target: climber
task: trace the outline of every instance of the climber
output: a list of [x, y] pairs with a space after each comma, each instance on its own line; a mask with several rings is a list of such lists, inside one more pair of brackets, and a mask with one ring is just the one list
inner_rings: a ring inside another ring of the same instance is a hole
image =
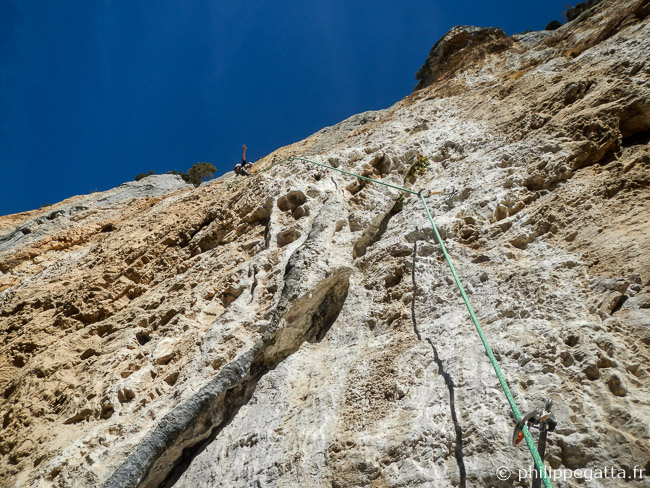
[[252, 163], [246, 161], [246, 153], [247, 147], [244, 143], [243, 148], [242, 163], [236, 164], [234, 170], [236, 175], [240, 175], [240, 174], [248, 176], [253, 176], [249, 171], [250, 168], [252, 168]]

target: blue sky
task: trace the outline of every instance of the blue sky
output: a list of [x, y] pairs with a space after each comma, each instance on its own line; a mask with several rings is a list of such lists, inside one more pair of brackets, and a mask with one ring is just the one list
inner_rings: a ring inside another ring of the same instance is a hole
[[241, 156], [241, 144], [248, 144], [250, 161], [358, 112], [388, 107], [411, 92], [415, 84], [415, 74], [435, 42], [454, 25], [501, 26], [509, 35], [530, 29], [541, 30], [553, 19], [561, 20], [567, 3], [563, 0], [529, 2], [498, 0], [486, 2], [476, 0], [395, 2], [386, 0], [250, 2], [118, 0], [0, 0], [0, 215], [32, 209], [75, 195], [112, 188], [149, 169], [161, 174], [171, 169], [186, 170], [197, 161], [212, 162], [220, 174], [229, 170]]

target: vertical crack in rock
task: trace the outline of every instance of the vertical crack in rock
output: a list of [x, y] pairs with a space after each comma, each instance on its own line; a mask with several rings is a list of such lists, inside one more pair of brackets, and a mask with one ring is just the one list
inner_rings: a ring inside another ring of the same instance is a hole
[[272, 233], [271, 232], [271, 224], [270, 220], [263, 225], [265, 225], [264, 238], [264, 250], [269, 249], [271, 238]]
[[214, 210], [210, 209], [199, 223], [192, 228], [183, 233], [180, 238], [180, 246], [183, 247], [187, 246], [194, 238], [198, 234], [211, 225], [216, 219], [218, 215]]
[[377, 226], [371, 225], [363, 234], [359, 240], [354, 244], [353, 255], [354, 259], [364, 256], [366, 253], [367, 248], [379, 241], [386, 231], [389, 223], [392, 218], [402, 210], [403, 204], [401, 201], [397, 201], [385, 215]]
[[[455, 443], [454, 454], [458, 465], [460, 478], [460, 488], [466, 488], [466, 469], [464, 464], [463, 447], [463, 435], [462, 428], [458, 420], [455, 407], [455, 387], [453, 379], [449, 373], [444, 370], [444, 365], [432, 340], [428, 337], [426, 340], [431, 346], [434, 356], [434, 360], [438, 366], [438, 372], [443, 378], [449, 393], [449, 402], [450, 410], [455, 432]], [[413, 297], [411, 303], [411, 315], [414, 331], [419, 340], [422, 341], [422, 337], [417, 325], [415, 310], [415, 304], [417, 289], [417, 285], [415, 277], [416, 273], [417, 253], [417, 238], [414, 243], [412, 266]]]
[[251, 296], [249, 302], [249, 303], [253, 303], [254, 299], [254, 293], [256, 288], [258, 284], [257, 276], [259, 271], [256, 265], [253, 265], [252, 268], [253, 278], [251, 286], [250, 294]]
[[[272, 362], [275, 355], [290, 354], [297, 349], [295, 337], [301, 337], [298, 346], [306, 340], [311, 341], [322, 336], [323, 331], [327, 331], [337, 316], [346, 297], [352, 268], [344, 265], [331, 270], [326, 258], [323, 263], [322, 258], [327, 255], [328, 245], [335, 231], [337, 218], [335, 216], [340, 214], [339, 201], [335, 199], [322, 207], [314, 222], [306, 240], [290, 257], [285, 269], [284, 286], [277, 306], [273, 312], [270, 322], [278, 326], [269, 328], [275, 332], [263, 354]], [[310, 317], [311, 324], [307, 325], [305, 317]]]
[[[194, 459], [236, 416], [240, 408], [250, 400], [260, 379], [298, 349], [306, 341], [314, 342], [322, 340], [339, 315], [347, 297], [352, 267], [342, 266], [333, 269], [314, 266], [314, 257], [324, 253], [323, 245], [331, 240], [323, 237], [324, 232], [333, 234], [335, 225], [333, 205], [326, 205], [319, 213], [304, 244], [293, 253], [287, 266], [283, 291], [263, 336], [248, 350], [226, 365], [204, 386], [195, 394], [169, 412], [107, 481], [103, 487], [110, 488], [173, 486]], [[305, 280], [305, 275], [313, 278]]]

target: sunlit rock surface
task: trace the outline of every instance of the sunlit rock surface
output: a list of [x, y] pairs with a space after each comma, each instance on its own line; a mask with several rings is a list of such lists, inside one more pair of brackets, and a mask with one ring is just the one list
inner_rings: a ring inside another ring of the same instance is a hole
[[[0, 218], [0, 460], [1, 486], [374, 487], [528, 486], [516, 474], [532, 465], [527, 448], [511, 446], [513, 417], [418, 199], [313, 165], [292, 160], [246, 180], [230, 176], [194, 189], [177, 178], [149, 179], [30, 212]], [[426, 198], [444, 240], [522, 412], [553, 398], [558, 427], [548, 438], [547, 466], [562, 469], [617, 467], [632, 478], [635, 465], [650, 473], [650, 351], [650, 114], [648, 1], [605, 1], [556, 31], [490, 39], [462, 48], [431, 83], [386, 110], [361, 114], [269, 155], [256, 165], [257, 171], [293, 154], [411, 189], [449, 190]], [[558, 486], [632, 486], [620, 478], [577, 483], [574, 479]], [[419, 154], [431, 163], [423, 175], [411, 173]], [[496, 476], [502, 465], [516, 473], [505, 482]]]

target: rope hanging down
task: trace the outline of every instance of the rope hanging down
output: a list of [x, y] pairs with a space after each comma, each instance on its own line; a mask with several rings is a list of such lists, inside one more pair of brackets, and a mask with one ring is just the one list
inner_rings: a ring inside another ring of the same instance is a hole
[[[516, 421], [520, 421], [521, 415], [514, 398], [507, 384], [506, 380], [486, 338], [460, 280], [432, 217], [428, 206], [421, 192], [417, 192], [346, 171], [314, 161], [300, 157], [292, 157], [285, 159], [310, 163], [351, 176], [395, 189], [399, 191], [419, 196], [439, 244], [470, 315], [472, 321], [479, 335], [489, 359], [493, 367], [513, 413]], [[537, 471], [541, 475], [545, 488], [553, 488], [547, 476], [543, 462], [528, 428], [525, 424], [521, 429], [525, 440], [533, 458]]]

